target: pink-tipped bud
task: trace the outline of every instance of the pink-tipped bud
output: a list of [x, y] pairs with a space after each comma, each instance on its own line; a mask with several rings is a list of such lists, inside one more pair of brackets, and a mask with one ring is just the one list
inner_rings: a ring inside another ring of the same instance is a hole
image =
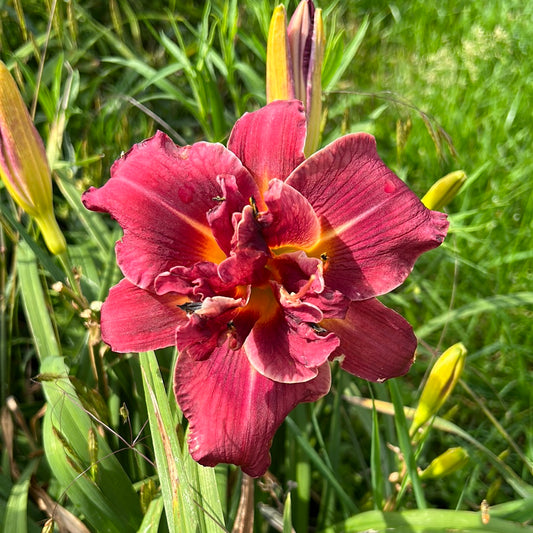
[[325, 45], [324, 29], [321, 9], [315, 9], [312, 0], [302, 0], [297, 7], [287, 27], [285, 8], [281, 5], [275, 8], [270, 25], [267, 49], [267, 102], [279, 99], [288, 99], [295, 98], [301, 100], [306, 110], [307, 120], [307, 134], [304, 152], [307, 157], [316, 150], [319, 142], [322, 101], [321, 75]]
[[51, 176], [43, 143], [33, 123], [16, 84], [4, 63], [0, 62], [0, 176], [7, 190], [18, 205], [36, 220], [48, 248], [53, 254], [60, 254], [66, 250], [66, 242], [54, 216], [52, 200], [52, 189]]

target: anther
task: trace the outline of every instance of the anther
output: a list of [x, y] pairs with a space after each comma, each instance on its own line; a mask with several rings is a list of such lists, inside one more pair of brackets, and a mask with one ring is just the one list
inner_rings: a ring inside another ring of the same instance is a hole
[[308, 323], [308, 324], [315, 332], [319, 334], [323, 334], [327, 333], [327, 330], [319, 325], [315, 323]]
[[191, 314], [201, 308], [202, 304], [201, 302], [184, 302], [186, 303], [182, 304], [177, 305], [177, 306], [188, 314]]
[[256, 201], [254, 197], [253, 196], [249, 198], [249, 202], [252, 208], [254, 217], [257, 218], [259, 213], [258, 210]]

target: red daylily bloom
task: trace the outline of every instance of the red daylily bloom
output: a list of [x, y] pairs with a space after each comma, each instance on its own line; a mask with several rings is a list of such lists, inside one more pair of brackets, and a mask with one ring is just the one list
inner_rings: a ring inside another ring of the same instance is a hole
[[263, 474], [270, 464], [269, 445], [277, 428], [297, 403], [315, 401], [327, 393], [330, 386], [329, 361], [338, 358], [345, 371], [376, 382], [406, 373], [413, 361], [416, 340], [408, 322], [374, 298], [402, 284], [420, 254], [441, 244], [448, 225], [444, 214], [428, 210], [398, 177], [378, 158], [374, 137], [363, 133], [344, 136], [305, 160], [303, 153], [306, 131], [305, 113], [301, 101], [276, 101], [253, 113], [245, 114], [234, 127], [227, 147], [203, 142], [180, 148], [161, 132], [137, 145], [113, 165], [110, 180], [100, 189], [91, 188], [82, 196], [86, 208], [110, 213], [121, 224], [125, 235], [117, 245], [117, 260], [125, 278], [112, 289], [102, 309], [102, 338], [117, 352], [142, 351], [176, 344], [180, 353], [175, 372], [175, 396], [190, 424], [189, 444], [192, 457], [203, 465], [231, 462], [253, 477]]

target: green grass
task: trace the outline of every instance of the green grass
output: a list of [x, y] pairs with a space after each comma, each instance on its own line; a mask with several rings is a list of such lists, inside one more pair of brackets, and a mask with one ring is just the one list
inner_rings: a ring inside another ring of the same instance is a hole
[[[370, 384], [334, 369], [333, 392], [315, 404], [298, 407], [273, 441], [271, 476], [255, 484], [255, 518], [243, 531], [274, 532], [274, 520], [298, 531], [357, 531], [389, 524], [396, 531], [429, 531], [454, 522], [468, 532], [481, 528], [479, 509], [483, 499], [491, 506], [491, 531], [521, 531], [517, 523], [531, 523], [533, 494], [532, 330], [533, 302], [533, 201], [530, 103], [533, 99], [533, 5], [515, 0], [493, 0], [487, 3], [401, 1], [394, 4], [352, 0], [322, 3], [330, 49], [324, 71], [326, 79], [324, 144], [346, 132], [367, 131], [376, 135], [379, 155], [420, 196], [442, 175], [461, 168], [469, 180], [447, 209], [452, 225], [444, 246], [423, 256], [402, 288], [382, 299], [411, 321], [420, 339], [417, 361], [408, 375], [389, 384]], [[108, 218], [86, 211], [78, 200], [83, 189], [105, 183], [111, 163], [133, 144], [163, 128], [176, 142], [226, 141], [232, 125], [241, 114], [263, 105], [266, 31], [274, 2], [143, 2], [137, 0], [51, 2], [20, 0], [0, 3], [0, 58], [10, 67], [31, 109], [35, 98], [35, 120], [54, 166], [56, 214], [69, 242], [70, 265], [76, 265], [79, 282], [61, 289], [53, 283], [65, 280], [61, 264], [47, 253], [30, 220], [16, 210], [5, 189], [0, 188], [0, 350], [2, 429], [0, 461], [0, 529], [10, 531], [39, 531], [48, 517], [36, 504], [36, 488], [45, 489], [52, 501], [48, 509], [58, 518], [56, 502], [98, 532], [123, 524], [122, 530], [164, 531], [187, 516], [195, 516], [180, 528], [198, 531], [230, 531], [238, 514], [241, 487], [249, 487], [234, 467], [200, 468], [187, 458], [183, 443], [186, 426], [173, 402], [170, 377], [175, 354], [173, 349], [159, 350], [157, 369], [151, 354], [120, 356], [104, 349], [98, 338], [97, 305], [120, 278], [112, 246], [121, 233]], [[434, 356], [459, 341], [469, 349], [463, 378], [418, 446], [408, 442], [409, 415], [391, 417], [393, 406], [415, 407]], [[465, 446], [471, 458], [466, 466], [443, 479], [419, 481], [415, 467], [424, 468], [438, 455], [453, 446]], [[178, 474], [166, 462], [168, 450], [183, 457]], [[411, 481], [401, 474], [400, 448], [406, 454]], [[380, 510], [399, 512], [384, 519]], [[409, 135], [397, 134], [408, 123]]]

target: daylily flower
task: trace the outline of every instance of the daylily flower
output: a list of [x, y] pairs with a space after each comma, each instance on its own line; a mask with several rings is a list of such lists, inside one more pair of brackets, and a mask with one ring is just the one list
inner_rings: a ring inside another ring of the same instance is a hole
[[305, 106], [307, 119], [307, 135], [303, 153], [308, 156], [316, 150], [319, 140], [322, 103], [321, 78], [325, 41], [321, 8], [316, 10], [312, 0], [302, 0], [298, 5], [287, 27], [285, 6], [280, 5], [275, 8], [270, 23], [267, 47], [266, 76], [266, 90], [268, 103], [278, 99], [299, 99]]
[[43, 143], [33, 123], [16, 84], [4, 63], [0, 61], [0, 176], [7, 190], [18, 205], [35, 219], [42, 233], [48, 248], [54, 254], [63, 253], [66, 249], [66, 242], [55, 218], [53, 208], [51, 175]]
[[202, 142], [179, 148], [162, 132], [135, 146], [112, 166], [110, 179], [103, 187], [86, 191], [82, 197], [86, 208], [110, 213], [121, 224], [125, 235], [117, 245], [117, 260], [125, 278], [112, 289], [102, 308], [102, 338], [117, 352], [143, 351], [176, 344], [179, 354], [173, 383], [177, 401], [189, 422], [189, 448], [194, 459], [209, 467], [221, 462], [237, 464], [250, 476], [262, 475], [270, 465], [269, 449], [274, 433], [289, 412], [299, 403], [314, 401], [326, 394], [330, 387], [329, 361], [337, 359], [346, 371], [369, 380], [380, 381], [406, 373], [412, 363], [416, 340], [408, 322], [374, 298], [402, 284], [420, 254], [441, 244], [447, 229], [446, 215], [428, 210], [378, 157], [374, 137], [363, 133], [344, 136], [305, 160], [303, 150], [306, 133], [305, 111], [300, 100], [279, 100], [236, 121], [227, 146]]

